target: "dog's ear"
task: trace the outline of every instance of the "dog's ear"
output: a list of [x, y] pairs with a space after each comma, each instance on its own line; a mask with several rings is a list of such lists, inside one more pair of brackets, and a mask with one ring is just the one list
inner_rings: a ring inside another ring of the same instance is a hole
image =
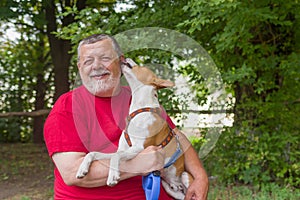
[[157, 88], [155, 89], [160, 89], [169, 87], [173, 87], [174, 85], [175, 84], [171, 81], [158, 78], [154, 78], [151, 84]]

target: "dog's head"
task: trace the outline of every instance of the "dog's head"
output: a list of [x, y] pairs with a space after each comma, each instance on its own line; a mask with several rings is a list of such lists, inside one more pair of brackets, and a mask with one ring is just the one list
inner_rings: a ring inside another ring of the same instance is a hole
[[122, 71], [126, 78], [132, 90], [134, 88], [132, 87], [137, 87], [138, 83], [139, 82], [145, 85], [150, 85], [155, 87], [155, 89], [159, 89], [169, 87], [173, 87], [174, 83], [171, 81], [162, 79], [157, 77], [151, 70], [146, 67], [138, 66], [135, 62], [128, 58], [127, 58], [123, 65], [122, 66]]

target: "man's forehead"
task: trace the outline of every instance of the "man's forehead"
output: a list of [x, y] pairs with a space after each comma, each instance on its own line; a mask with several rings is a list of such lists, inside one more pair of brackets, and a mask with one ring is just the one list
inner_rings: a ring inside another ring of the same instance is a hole
[[116, 53], [113, 47], [111, 40], [107, 39], [90, 44], [86, 44], [82, 45], [81, 49], [81, 53], [83, 54], [90, 53], [95, 53], [100, 54], [98, 53], [105, 54], [114, 54]]
[[84, 44], [83, 43], [82, 48], [106, 48], [110, 47], [111, 48], [113, 47], [112, 42], [110, 39], [103, 39], [105, 40], [101, 40], [94, 43]]

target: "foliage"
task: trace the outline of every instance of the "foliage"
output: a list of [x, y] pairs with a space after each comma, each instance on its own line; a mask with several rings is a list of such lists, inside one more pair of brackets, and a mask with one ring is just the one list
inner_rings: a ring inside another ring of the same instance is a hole
[[[186, 18], [182, 11], [181, 7], [187, 2], [183, 1], [173, 1], [172, 3], [164, 1], [158, 1], [156, 2], [144, 0], [145, 1], [131, 1], [131, 7], [120, 11], [117, 10], [118, 2], [110, 3], [104, 2], [97, 8], [88, 7], [80, 11], [78, 11], [76, 7], [68, 8], [66, 12], [62, 15], [74, 15], [77, 21], [64, 28], [62, 31], [56, 33], [57, 37], [71, 40], [73, 47], [72, 51], [76, 56], [76, 48], [79, 41], [86, 36], [96, 33], [105, 33], [115, 35], [134, 28], [157, 26], [167, 28], [175, 28], [175, 25], [181, 20]], [[170, 52], [152, 48], [153, 44], [162, 44], [162, 41], [157, 40], [157, 36], [149, 34], [143, 36], [143, 46], [137, 50], [127, 50], [128, 45], [133, 46], [139, 46], [141, 42], [134, 43], [134, 38], [126, 38], [128, 40], [133, 42], [129, 44], [120, 44], [125, 52], [125, 57], [129, 57], [135, 60], [139, 65], [146, 65], [151, 68], [151, 65], [154, 65], [157, 74], [161, 77], [173, 80], [175, 79], [174, 74], [175, 64], [171, 62], [175, 59], [181, 60], [180, 56], [172, 54]], [[185, 115], [178, 111], [185, 110], [187, 106], [185, 101], [177, 98], [173, 91], [163, 89], [165, 90], [159, 91], [159, 98], [169, 114], [181, 119], [185, 117]], [[198, 76], [191, 79], [193, 82], [204, 83]], [[203, 98], [203, 93], [199, 92], [197, 98], [202, 94], [202, 100]], [[73, 63], [75, 64], [76, 57], [73, 57]], [[122, 42], [125, 38], [121, 38], [118, 42]], [[179, 73], [184, 70], [182, 69], [177, 71]], [[164, 11], [163, 8], [169, 8]], [[76, 74], [76, 70], [72, 73]]]
[[[63, 70], [60, 70], [60, 74], [52, 72], [55, 68], [53, 62], [50, 57], [50, 50], [55, 51], [53, 45], [50, 45], [47, 36], [47, 25], [49, 24], [46, 19], [45, 8], [51, 1], [31, 0], [24, 1], [2, 1], [1, 8], [3, 11], [0, 15], [0, 23], [4, 23], [4, 31], [11, 26], [14, 31], [18, 32], [17, 37], [12, 39], [5, 39], [9, 42], [3, 44], [3, 61], [0, 66], [3, 71], [3, 76], [1, 80], [5, 85], [2, 89], [8, 94], [3, 96], [3, 102], [1, 106], [5, 107], [2, 112], [21, 111], [30, 111], [43, 109], [52, 105], [54, 93], [49, 89], [58, 84], [53, 78], [63, 76]], [[4, 121], [10, 121], [9, 125], [1, 127], [3, 131], [2, 137], [3, 141], [28, 141], [33, 139], [36, 142], [43, 142], [43, 116], [32, 119], [4, 119]], [[12, 101], [17, 101], [18, 106], [13, 105]], [[66, 20], [60, 17], [62, 25]], [[15, 89], [18, 95], [11, 94]], [[67, 55], [62, 58], [67, 61]], [[65, 88], [65, 85], [60, 85], [61, 88]], [[7, 89], [12, 87], [12, 92]], [[10, 128], [7, 126], [16, 127], [20, 128]], [[54, 87], [56, 89], [59, 87]]]
[[300, 87], [299, 66], [300, 62], [299, 41], [300, 5], [298, 1], [269, 1], [265, 0], [253, 1], [238, 0], [226, 1], [222, 0], [208, 1], [190, 1], [188, 5], [184, 7], [185, 12], [190, 14], [190, 19], [179, 24], [180, 28], [202, 43], [205, 48], [209, 51], [220, 69], [224, 81], [231, 86], [231, 91], [234, 95], [236, 101], [234, 109], [235, 119], [234, 126], [222, 134], [219, 144], [212, 155], [208, 158], [209, 168], [212, 174], [217, 174], [226, 181], [240, 181], [253, 184], [261, 184], [273, 181], [299, 186], [299, 143], [300, 139], [299, 128], [299, 92]]
[[207, 129], [206, 131], [202, 131], [199, 135], [195, 136], [191, 136], [189, 139], [192, 145], [197, 152], [199, 152], [202, 146], [206, 141], [205, 137], [206, 135]]
[[[250, 1], [242, 0], [188, 0], [157, 1], [147, 0], [110, 1], [88, 0], [83, 10], [74, 4], [61, 4], [62, 1], [56, 1], [56, 11], [65, 11], [56, 13], [57, 29], [54, 30], [57, 38], [67, 41], [71, 41], [73, 60], [71, 64], [70, 83], [74, 82], [77, 73], [75, 61], [78, 41], [88, 35], [101, 32], [113, 35], [136, 28], [145, 27], [159, 27], [181, 31], [201, 44], [211, 55], [218, 67], [229, 93], [233, 94], [235, 101], [233, 107], [235, 121], [233, 127], [228, 128], [223, 132], [215, 149], [204, 161], [210, 175], [217, 176], [225, 182], [240, 182], [262, 186], [271, 181], [298, 186], [300, 182], [299, 126], [300, 78], [300, 51], [300, 5], [298, 0], [254, 0]], [[46, 35], [46, 19], [42, 7], [49, 1], [33, 0], [24, 1], [0, 1], [0, 18], [3, 28], [7, 26], [6, 22], [12, 22], [22, 36], [13, 43], [2, 43], [0, 53], [2, 58], [0, 63], [1, 111], [5, 112], [16, 111], [30, 111], [36, 108], [34, 102], [37, 96], [38, 79], [46, 92], [43, 97], [45, 108], [53, 104], [54, 71], [53, 62], [49, 58], [49, 53], [52, 48]], [[200, 75], [193, 64], [186, 64], [179, 68], [171, 61], [183, 59], [170, 51], [156, 50], [145, 48], [126, 52], [126, 56], [133, 58], [140, 64], [152, 63], [156, 66], [162, 66], [155, 72], [161, 75], [166, 74], [166, 78], [176, 80], [175, 74], [165, 73], [172, 69], [189, 78], [199, 106], [205, 104], [209, 93], [207, 89], [204, 74], [210, 73], [202, 70]], [[31, 133], [30, 119], [0, 119], [0, 141], [27, 141]], [[173, 111], [173, 115], [178, 115], [177, 111], [186, 109], [184, 102], [174, 98], [175, 94], [169, 90], [163, 90], [159, 95], [168, 111]], [[200, 148], [204, 141], [202, 137], [192, 139], [194, 147]], [[155, 35], [144, 37], [145, 42], [155, 41]], [[69, 24], [64, 20], [75, 19]], [[131, 6], [123, 9], [124, 3]]]
[[[0, 76], [1, 82], [0, 88], [1, 103], [0, 107], [3, 112], [17, 112], [34, 110], [34, 104], [37, 94], [37, 77], [41, 72], [40, 68], [45, 70], [41, 70], [46, 76], [50, 74], [47, 68], [47, 63], [45, 63], [43, 69], [40, 57], [47, 57], [44, 53], [44, 48], [39, 41], [38, 43], [32, 41], [30, 46], [27, 41], [23, 40], [16, 43], [9, 41], [1, 48], [0, 54], [3, 59], [1, 60], [0, 65], [1, 72]], [[0, 142], [13, 142], [20, 141], [25, 142], [31, 140], [32, 126], [32, 119], [20, 117], [22, 118], [0, 118]]]

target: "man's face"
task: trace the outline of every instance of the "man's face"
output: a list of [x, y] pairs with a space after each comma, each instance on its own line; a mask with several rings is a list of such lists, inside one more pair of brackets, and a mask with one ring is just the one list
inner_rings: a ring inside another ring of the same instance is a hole
[[80, 51], [80, 59], [78, 65], [80, 75], [84, 86], [93, 94], [97, 96], [105, 97], [112, 96], [119, 93], [120, 87], [120, 79], [121, 73], [120, 64], [120, 60], [112, 45], [112, 41], [110, 39], [106, 39], [92, 44], [85, 44], [81, 46]]

